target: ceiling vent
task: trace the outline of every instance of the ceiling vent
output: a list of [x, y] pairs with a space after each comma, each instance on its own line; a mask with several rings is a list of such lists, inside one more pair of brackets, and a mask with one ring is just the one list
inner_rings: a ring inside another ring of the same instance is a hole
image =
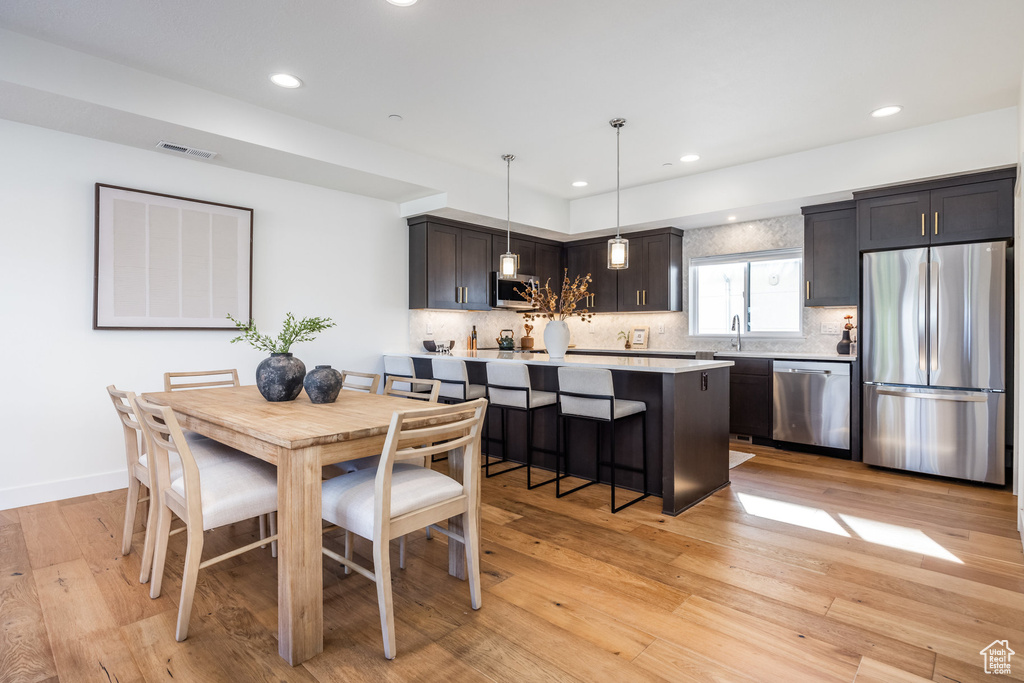
[[156, 147], [189, 156], [204, 159], [210, 159], [218, 155], [216, 152], [198, 149], [161, 140]]

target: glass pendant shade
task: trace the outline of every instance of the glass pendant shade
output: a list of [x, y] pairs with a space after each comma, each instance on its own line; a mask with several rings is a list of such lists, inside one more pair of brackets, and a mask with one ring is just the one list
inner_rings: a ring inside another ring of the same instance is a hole
[[628, 240], [617, 236], [608, 240], [608, 253], [607, 268], [615, 270], [628, 268]]
[[519, 258], [517, 254], [506, 252], [499, 257], [499, 271], [501, 279], [514, 279], [517, 275]]

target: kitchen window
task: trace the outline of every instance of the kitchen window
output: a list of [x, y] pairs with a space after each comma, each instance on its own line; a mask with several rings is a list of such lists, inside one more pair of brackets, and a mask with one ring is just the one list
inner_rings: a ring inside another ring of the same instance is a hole
[[802, 301], [800, 285], [802, 281], [802, 248], [778, 250], [697, 258], [690, 260], [690, 334], [694, 336], [728, 336], [736, 334], [731, 328], [734, 316], [739, 316], [742, 334], [746, 336], [773, 337], [802, 336]]

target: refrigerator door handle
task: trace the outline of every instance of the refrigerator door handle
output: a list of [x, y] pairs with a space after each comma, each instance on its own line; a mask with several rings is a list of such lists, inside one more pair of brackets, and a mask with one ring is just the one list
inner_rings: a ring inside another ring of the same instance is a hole
[[928, 263], [920, 263], [919, 270], [918, 294], [919, 298], [918, 305], [918, 349], [919, 357], [918, 362], [920, 371], [927, 371], [927, 297]]
[[943, 401], [968, 402], [986, 402], [988, 399], [988, 394], [980, 392], [958, 393], [930, 393], [879, 388], [876, 392], [880, 395], [887, 395], [905, 398], [916, 398], [928, 400]]
[[930, 368], [933, 373], [939, 370], [938, 328], [938, 322], [939, 308], [938, 304], [939, 288], [939, 264], [932, 261], [929, 265], [930, 275], [929, 310], [929, 338]]

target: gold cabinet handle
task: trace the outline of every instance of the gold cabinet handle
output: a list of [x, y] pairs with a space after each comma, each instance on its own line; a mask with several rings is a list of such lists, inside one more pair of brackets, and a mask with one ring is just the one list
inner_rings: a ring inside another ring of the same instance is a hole
[[640, 289], [636, 290], [636, 305], [639, 306], [640, 304]]
[[461, 287], [457, 287], [456, 290], [456, 303], [461, 303]]
[[642, 302], [646, 307], [646, 290], [642, 290]]
[[806, 299], [809, 300], [810, 298], [810, 282], [808, 279], [806, 282]]
[[468, 303], [468, 287], [463, 287], [463, 303]]
[[937, 235], [939, 234], [939, 213], [935, 211], [934, 218], [934, 234]]
[[921, 235], [924, 236], [926, 235], [926, 229], [925, 224], [926, 220], [926, 216], [923, 212], [921, 215]]

